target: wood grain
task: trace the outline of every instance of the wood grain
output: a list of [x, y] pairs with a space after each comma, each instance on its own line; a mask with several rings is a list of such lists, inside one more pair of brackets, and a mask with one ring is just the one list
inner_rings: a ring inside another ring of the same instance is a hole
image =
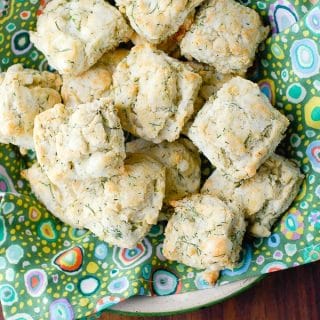
[[[153, 320], [206, 320], [210, 319], [235, 320], [243, 319], [256, 320], [316, 320], [320, 319], [320, 261], [309, 265], [271, 274], [254, 287], [238, 296], [228, 300], [220, 304], [198, 311], [187, 314], [165, 317], [130, 317], [107, 313], [101, 316], [99, 320], [138, 320], [144, 319]], [[0, 314], [0, 320], [4, 319]]]

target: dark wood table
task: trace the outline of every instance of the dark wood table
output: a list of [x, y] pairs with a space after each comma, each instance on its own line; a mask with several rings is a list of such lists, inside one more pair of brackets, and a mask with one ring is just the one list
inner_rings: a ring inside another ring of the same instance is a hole
[[[202, 320], [217, 320], [221, 319], [226, 320], [244, 320], [248, 319], [257, 320], [320, 320], [320, 261], [309, 265], [274, 273], [269, 275], [254, 287], [239, 295], [220, 304], [192, 313], [167, 317], [151, 317], [147, 319]], [[128, 320], [143, 319], [147, 317], [130, 317], [107, 313], [105, 313], [99, 320]], [[0, 314], [0, 320], [4, 319]]]

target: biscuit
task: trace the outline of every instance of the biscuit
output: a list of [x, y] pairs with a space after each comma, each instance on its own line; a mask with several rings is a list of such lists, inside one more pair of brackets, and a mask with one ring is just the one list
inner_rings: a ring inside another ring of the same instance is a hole
[[119, 119], [116, 114], [111, 99], [104, 98], [90, 103], [78, 105], [74, 110], [67, 109], [64, 105], [58, 104], [53, 108], [42, 113], [35, 118], [34, 139], [36, 153], [38, 161], [52, 182], [56, 183], [67, 179], [82, 180], [108, 176], [118, 173], [123, 166], [123, 161], [125, 157], [124, 136]]
[[238, 260], [246, 225], [242, 212], [233, 212], [222, 200], [210, 195], [203, 195], [197, 194], [174, 203], [175, 209], [173, 216], [171, 217], [165, 230], [165, 238], [163, 246], [163, 253], [166, 258], [193, 267], [201, 269], [207, 269], [207, 271], [216, 272], [225, 268], [234, 268]]
[[168, 203], [173, 200], [178, 200], [188, 195], [199, 191], [201, 175], [200, 167], [201, 163], [199, 154], [197, 150], [189, 140], [185, 139], [180, 139], [171, 143], [167, 142], [163, 142], [160, 144], [154, 144], [141, 139], [137, 139], [126, 144], [126, 151], [132, 153], [142, 153], [150, 156], [164, 165], [166, 169], [166, 190], [164, 202]]
[[153, 224], [156, 224], [164, 196], [165, 190], [165, 168], [158, 162], [147, 156], [139, 154], [131, 154], [126, 158], [123, 173], [111, 177], [80, 181], [69, 180], [53, 184], [37, 163], [30, 168], [23, 171], [22, 175], [30, 182], [32, 190], [36, 196], [47, 208], [54, 215], [62, 221], [74, 227], [88, 229], [109, 244], [132, 249], [148, 233]]
[[101, 239], [112, 245], [128, 248], [134, 247], [149, 231], [152, 225], [157, 223], [158, 216], [161, 209], [165, 191], [165, 168], [158, 162], [147, 156], [139, 154], [131, 154], [126, 159], [123, 173], [106, 178], [102, 178], [94, 181], [81, 183], [78, 190], [79, 198], [68, 210], [66, 214], [77, 217], [79, 216], [85, 227], [89, 229]]
[[245, 72], [252, 65], [258, 45], [268, 36], [269, 28], [263, 26], [260, 18], [257, 12], [249, 8], [244, 6], [233, 0], [208, 0], [200, 8], [195, 18], [195, 22], [182, 40], [180, 46], [182, 55], [188, 58], [193, 58], [201, 62], [209, 64], [215, 67], [219, 73], [232, 73]]
[[194, 122], [188, 132], [188, 136], [213, 165], [223, 172], [235, 181], [239, 181], [243, 179], [247, 179], [253, 176], [261, 164], [272, 154], [284, 135], [289, 123], [288, 119], [273, 107], [267, 98], [259, 89], [258, 85], [239, 77], [235, 77], [226, 83], [217, 93], [217, 98], [211, 98], [198, 113]]
[[33, 137], [34, 117], [40, 113], [52, 107], [57, 103], [61, 103], [61, 98], [59, 92], [61, 84], [61, 78], [57, 73], [44, 72], [28, 69], [23, 69], [21, 63], [8, 68], [7, 72], [2, 74], [2, 80], [0, 86], [0, 143], [11, 143], [27, 149], [34, 149]]
[[193, 113], [194, 101], [197, 95], [201, 82], [201, 77], [190, 70], [190, 68], [183, 63], [148, 45], [143, 45], [139, 46], [135, 46], [127, 57], [119, 63], [113, 75], [113, 80], [115, 103], [121, 122], [123, 128], [133, 134], [144, 139], [155, 143], [159, 143], [165, 140], [172, 142], [178, 138], [183, 126]]
[[42, 15], [38, 17], [36, 32], [30, 31], [30, 39], [39, 50], [42, 51], [48, 60], [49, 64], [62, 74], [69, 73], [74, 75], [78, 75], [87, 70], [106, 52], [114, 49], [122, 42], [129, 41], [132, 31], [121, 14], [115, 7], [103, 0], [56, 0], [48, 3]]
[[112, 82], [112, 75], [117, 65], [129, 52], [129, 50], [123, 49], [118, 49], [114, 51], [104, 54], [95, 65], [88, 70], [77, 76], [67, 74], [63, 75], [63, 84], [61, 90], [61, 94], [64, 104], [68, 107], [74, 107], [80, 104], [91, 102], [95, 100], [109, 95]]
[[151, 43], [158, 44], [177, 32], [180, 27], [195, 8], [205, 0], [159, 0], [154, 1], [136, 0], [117, 0], [116, 3], [120, 7], [120, 11], [125, 12], [133, 29], [141, 36]]
[[274, 154], [261, 166], [255, 176], [240, 183], [234, 183], [224, 176], [220, 171], [216, 170], [205, 183], [201, 191], [203, 193], [207, 193], [217, 197], [235, 207], [243, 211], [249, 223], [248, 230], [250, 234], [256, 237], [266, 237], [270, 235], [270, 230], [276, 221], [288, 208], [298, 193], [299, 189], [304, 177], [300, 172], [299, 168], [292, 162], [280, 156]]

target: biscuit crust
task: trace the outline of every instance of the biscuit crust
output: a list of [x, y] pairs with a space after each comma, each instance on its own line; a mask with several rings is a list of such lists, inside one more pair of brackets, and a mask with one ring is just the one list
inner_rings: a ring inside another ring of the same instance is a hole
[[209, 65], [201, 63], [196, 62], [186, 62], [187, 65], [192, 68], [193, 71], [200, 75], [202, 79], [202, 83], [200, 87], [199, 92], [194, 104], [194, 111], [190, 119], [184, 127], [182, 132], [187, 135], [187, 133], [193, 122], [196, 116], [199, 111], [208, 100], [211, 96], [215, 96], [217, 92], [225, 83], [237, 75], [233, 74], [225, 74], [217, 72], [215, 68]]
[[72, 217], [66, 214], [68, 207], [77, 200], [78, 194], [77, 189], [75, 183], [67, 182], [68, 183], [60, 182], [59, 184], [55, 184], [51, 182], [46, 174], [37, 161], [29, 168], [20, 172], [23, 178], [29, 181], [32, 191], [36, 197], [52, 214], [65, 223], [66, 223], [75, 228], [83, 228], [83, 224], [78, 217]]
[[73, 217], [80, 217], [79, 219], [84, 222], [84, 227], [90, 230], [102, 239], [112, 245], [128, 248], [134, 247], [149, 231], [152, 225], [157, 223], [158, 216], [161, 209], [165, 191], [165, 169], [160, 163], [147, 156], [139, 154], [131, 154], [126, 159], [123, 173], [106, 178], [80, 184], [78, 193], [82, 196], [68, 209], [67, 214]]

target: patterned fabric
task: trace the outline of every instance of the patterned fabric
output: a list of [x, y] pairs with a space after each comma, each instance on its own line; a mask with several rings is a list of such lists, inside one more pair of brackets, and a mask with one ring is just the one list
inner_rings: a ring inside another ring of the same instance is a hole
[[[29, 186], [20, 176], [20, 170], [30, 165], [34, 158], [32, 151], [22, 158], [16, 146], [0, 145], [0, 190], [2, 197], [0, 217], [0, 298], [6, 319], [34, 320], [39, 319], [66, 320], [76, 319], [97, 313], [133, 295], [166, 295], [206, 288], [208, 284], [202, 279], [200, 271], [181, 264], [166, 261], [162, 254], [163, 224], [154, 226], [147, 238], [134, 249], [129, 250], [112, 247], [98, 239], [88, 231], [73, 229], [59, 222], [31, 195]], [[277, 108], [292, 121], [287, 137], [277, 151], [297, 161], [306, 177], [300, 193], [291, 207], [278, 224], [269, 238], [246, 242], [238, 269], [223, 271], [218, 285], [315, 261], [320, 258], [320, 75], [320, 4], [316, 1], [298, 0], [258, 1], [242, 1], [242, 3], [256, 9], [266, 21], [270, 22], [274, 35], [261, 46], [258, 62], [250, 77], [260, 84], [261, 89]], [[47, 61], [30, 43], [27, 30], [35, 28], [36, 17], [45, 5], [45, 1], [0, 0], [0, 67], [3, 72], [10, 64], [22, 62], [26, 67], [48, 69]], [[205, 162], [202, 174], [208, 175], [211, 169]]]

